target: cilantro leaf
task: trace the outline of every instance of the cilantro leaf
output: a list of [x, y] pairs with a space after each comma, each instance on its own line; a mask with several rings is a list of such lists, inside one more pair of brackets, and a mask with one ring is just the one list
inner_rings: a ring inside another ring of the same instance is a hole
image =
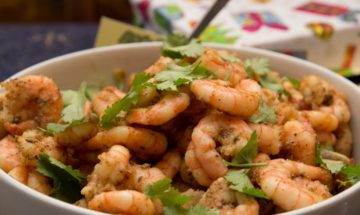
[[183, 85], [188, 84], [194, 80], [206, 78], [212, 74], [209, 71], [205, 70], [199, 66], [199, 62], [197, 62], [192, 65], [184, 67], [173, 64], [168, 65], [166, 69], [155, 75], [154, 78], [157, 82], [154, 86], [159, 90], [166, 90], [177, 91], [177, 87]]
[[134, 80], [132, 84], [132, 87], [125, 97], [118, 101], [114, 103], [109, 107], [106, 109], [101, 119], [101, 123], [102, 127], [106, 128], [110, 128], [114, 124], [113, 120], [116, 119], [120, 120], [121, 118], [117, 117], [119, 113], [126, 113], [130, 111], [130, 109], [138, 104], [140, 93], [144, 88], [148, 86], [146, 83], [152, 76], [143, 72], [136, 74]]
[[270, 199], [263, 191], [259, 189], [254, 187], [249, 178], [247, 174], [248, 174], [248, 170], [244, 169], [234, 171], [228, 171], [228, 172], [225, 177], [225, 178], [230, 184], [230, 188], [234, 190], [257, 198]]
[[87, 99], [91, 101], [92, 101], [95, 95], [100, 91], [100, 87], [98, 86], [87, 86], [85, 93]]
[[272, 75], [268, 73], [269, 74], [263, 75], [261, 75], [259, 79], [259, 82], [262, 87], [266, 88], [275, 92], [280, 93], [283, 91], [283, 87], [276, 78]]
[[321, 144], [317, 144], [316, 147], [316, 152], [315, 163], [328, 170], [333, 174], [338, 174], [346, 164], [343, 162], [338, 160], [324, 159], [323, 157], [323, 153], [324, 149], [319, 145]]
[[164, 207], [163, 209], [165, 215], [179, 214], [180, 215], [199, 215], [203, 214], [216, 215], [220, 214], [217, 211], [202, 207], [200, 204], [190, 208], [186, 208], [180, 207], [184, 204], [191, 201], [191, 197], [182, 194], [177, 190], [171, 186], [171, 179], [167, 178], [163, 179], [158, 181], [152, 184], [147, 186], [144, 193], [151, 198], [155, 198], [160, 199]]
[[268, 164], [264, 162], [250, 163], [240, 164], [236, 162], [229, 162], [225, 160], [223, 161], [225, 164], [225, 165], [234, 167], [245, 168], [250, 168], [262, 166], [266, 166]]
[[275, 113], [274, 110], [272, 110], [270, 106], [265, 103], [264, 101], [260, 100], [259, 106], [257, 112], [256, 112], [250, 117], [249, 121], [254, 123], [258, 123], [262, 122], [267, 123], [275, 123], [277, 122], [277, 118]]
[[243, 164], [244, 163], [252, 163], [253, 158], [256, 156], [258, 148], [257, 143], [257, 136], [256, 131], [253, 131], [250, 138], [247, 143], [242, 149], [237, 152], [232, 160], [232, 162]]
[[145, 194], [150, 197], [155, 198], [157, 198], [161, 200], [164, 206], [173, 207], [177, 207], [182, 205], [191, 200], [191, 197], [184, 195], [182, 195], [179, 191], [172, 187], [171, 186], [171, 179], [167, 178], [158, 181], [152, 184], [147, 186], [145, 189]]
[[286, 77], [287, 80], [292, 84], [295, 89], [299, 90], [300, 88], [300, 83], [297, 79], [290, 77]]
[[344, 184], [349, 184], [353, 185], [360, 181], [360, 165], [349, 165], [347, 164], [341, 169], [340, 173], [344, 174], [346, 176], [346, 180], [341, 182]]
[[85, 104], [87, 100], [87, 86], [86, 82], [82, 82], [80, 86], [78, 91], [70, 90], [62, 91], [62, 96], [64, 107], [62, 111], [61, 118], [64, 123], [58, 124], [60, 123], [48, 123], [47, 128], [48, 133], [55, 133], [64, 131], [66, 128], [74, 126], [85, 122], [86, 115], [85, 114]]
[[189, 44], [175, 47], [171, 47], [171, 46], [165, 43], [165, 44], [162, 51], [163, 56], [166, 56], [172, 58], [182, 58], [187, 57], [194, 58], [198, 57], [203, 53], [204, 49], [200, 43], [195, 40], [191, 40]]
[[253, 77], [254, 73], [258, 74], [259, 75], [265, 75], [268, 73], [269, 69], [269, 60], [265, 58], [249, 58], [251, 59], [246, 59], [244, 65], [249, 77]]
[[173, 47], [187, 45], [190, 41], [186, 35], [179, 33], [169, 33], [171, 34], [167, 34], [164, 41], [167, 46]]
[[67, 166], [55, 159], [46, 154], [43, 153], [39, 155], [39, 159], [37, 162], [37, 166], [36, 171], [52, 179], [53, 183], [53, 189], [50, 195], [56, 198], [67, 202], [72, 203], [78, 200], [82, 197], [80, 192], [81, 190], [81, 183], [83, 182], [84, 178], [78, 170], [74, 170], [71, 166]]

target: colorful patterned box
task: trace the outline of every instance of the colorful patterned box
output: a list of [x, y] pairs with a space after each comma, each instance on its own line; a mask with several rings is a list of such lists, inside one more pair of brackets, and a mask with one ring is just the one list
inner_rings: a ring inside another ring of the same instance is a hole
[[[360, 73], [360, 0], [318, 0], [314, 1], [304, 0], [232, 0], [215, 18], [199, 38], [204, 41], [238, 46], [243, 45], [259, 47], [278, 51], [309, 60], [335, 70], [344, 75], [350, 75], [354, 73]], [[149, 29], [159, 32], [179, 31], [189, 35], [202, 17], [211, 6], [215, 0], [132, 0], [132, 5], [139, 20]]]

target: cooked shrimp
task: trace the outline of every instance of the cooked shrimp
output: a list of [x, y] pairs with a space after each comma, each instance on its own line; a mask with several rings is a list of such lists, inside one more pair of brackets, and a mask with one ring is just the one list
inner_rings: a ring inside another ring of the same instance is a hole
[[228, 183], [224, 178], [219, 178], [213, 182], [205, 193], [200, 200], [199, 203], [203, 206], [210, 208], [220, 209], [221, 214], [228, 215], [234, 214], [255, 215], [259, 214], [259, 206], [257, 202], [254, 198], [250, 197], [245, 194], [233, 191], [229, 188]]
[[88, 177], [88, 184], [80, 192], [85, 196], [86, 200], [92, 199], [95, 195], [105, 191], [115, 190], [115, 186], [122, 181], [125, 177], [125, 175], [129, 168], [129, 164], [130, 154], [128, 149], [120, 145], [118, 145], [110, 148], [108, 152], [102, 153], [99, 157], [100, 163], [96, 164], [92, 173]]
[[0, 141], [0, 167], [3, 171], [8, 172], [15, 168], [16, 167], [22, 164], [23, 159], [15, 139], [11, 136], [7, 136], [1, 140]]
[[349, 122], [351, 114], [348, 106], [345, 100], [339, 95], [334, 95], [332, 101], [329, 106], [324, 106], [320, 107], [320, 111], [326, 112], [335, 115], [339, 122], [339, 124], [345, 124]]
[[63, 106], [62, 98], [59, 89], [53, 80], [47, 77], [40, 75], [30, 75], [18, 79], [14, 79], [0, 84], [6, 89], [5, 100], [3, 103], [3, 108], [0, 115], [2, 119], [6, 122], [17, 124], [24, 121], [33, 120], [40, 126], [45, 128], [48, 122], [56, 122], [60, 119]]
[[[308, 165], [296, 161], [280, 159], [277, 159], [266, 162], [269, 164], [263, 167], [258, 167], [254, 169], [254, 175], [263, 192], [271, 198], [275, 205], [276, 205], [287, 211], [297, 209], [311, 205], [326, 199], [331, 196], [325, 184], [329, 183], [331, 179], [331, 174], [327, 171], [321, 168]], [[303, 180], [293, 180], [297, 178], [302, 176]], [[304, 180], [311, 181], [316, 181], [314, 182], [304, 182]], [[318, 189], [313, 190], [314, 185]], [[318, 193], [319, 189], [323, 192]], [[315, 182], [317, 181], [322, 183]]]
[[294, 105], [287, 102], [284, 102], [280, 103], [274, 108], [277, 116], [277, 122], [279, 125], [283, 125], [284, 124], [288, 121], [297, 119], [299, 115], [299, 112]]
[[335, 151], [336, 151], [345, 155], [349, 157], [351, 155], [353, 144], [352, 137], [352, 133], [350, 128], [348, 124], [342, 124], [338, 129], [336, 132], [337, 140], [334, 146]]
[[317, 130], [327, 132], [331, 132], [337, 129], [339, 122], [335, 115], [334, 115], [330, 113], [319, 111], [314, 110], [310, 111], [301, 111], [302, 116], [303, 116], [307, 119], [308, 119], [314, 129]]
[[53, 137], [49, 136], [45, 136], [41, 131], [37, 130], [26, 130], [22, 135], [17, 137], [16, 139], [18, 143], [20, 152], [24, 158], [24, 165], [36, 166], [36, 162], [40, 153], [45, 153], [52, 157], [56, 159], [65, 162], [66, 158], [65, 154], [62, 148], [60, 148], [58, 144]]
[[160, 155], [164, 153], [167, 147], [167, 139], [163, 134], [149, 129], [132, 127], [128, 126], [118, 126], [108, 130], [102, 131], [88, 141], [84, 145], [85, 148], [90, 150], [99, 149], [110, 147], [114, 145], [123, 145], [128, 148], [132, 151], [135, 152], [136, 156], [142, 159], [153, 159]]
[[151, 215], [155, 214], [155, 207], [152, 201], [144, 194], [136, 191], [130, 190], [124, 190], [120, 191], [116, 191], [104, 192], [97, 195], [90, 201], [88, 205], [89, 209], [95, 210], [108, 213], [116, 214], [139, 215]]
[[214, 111], [203, 118], [194, 129], [192, 135], [192, 140], [196, 157], [203, 169], [210, 178], [214, 180], [226, 174], [227, 168], [224, 163], [221, 155], [216, 150], [217, 145], [216, 140], [221, 143], [220, 153], [229, 158], [235, 155], [235, 153], [245, 146], [251, 134], [251, 129], [244, 121], [239, 118], [230, 116]]
[[311, 127], [310, 123], [306, 122], [307, 121], [301, 122], [296, 120], [292, 120], [284, 124], [282, 133], [282, 137], [283, 149], [291, 151], [291, 158], [294, 160], [300, 161], [306, 164], [314, 165], [315, 160], [316, 138], [316, 134], [312, 127]]
[[282, 145], [281, 140], [281, 134], [282, 130], [280, 126], [276, 125], [258, 124], [250, 123], [249, 126], [256, 131], [259, 150], [259, 152], [262, 152], [271, 155], [275, 155], [279, 153]]
[[238, 116], [245, 117], [249, 117], [258, 110], [259, 101], [259, 97], [257, 93], [245, 90], [231, 88], [229, 85], [229, 82], [218, 80], [197, 80], [192, 82], [191, 89], [198, 99], [206, 102], [222, 111]]
[[115, 102], [122, 99], [126, 94], [115, 87], [113, 87], [109, 86], [111, 87], [106, 87], [104, 88], [94, 96], [92, 103], [92, 107], [94, 111], [97, 115], [101, 117], [104, 113], [105, 110], [109, 107]]
[[[185, 159], [185, 157], [180, 167], [180, 169], [179, 171], [181, 179], [189, 185], [193, 185], [195, 186], [199, 185], [198, 183], [194, 177], [192, 172], [186, 164]], [[193, 159], [195, 158], [190, 158]], [[185, 155], [186, 157], [186, 154]]]
[[156, 62], [146, 69], [145, 68], [144, 73], [151, 74], [156, 74], [160, 72], [166, 68], [168, 64], [170, 64], [174, 62], [173, 59], [166, 57], [161, 56]]
[[64, 146], [68, 146], [81, 147], [78, 145], [88, 140], [97, 134], [98, 130], [98, 128], [97, 123], [93, 122], [87, 122], [85, 123], [79, 124], [66, 129], [66, 130], [61, 132], [55, 133], [54, 137], [59, 144]]
[[8, 173], [11, 177], [33, 189], [38, 191], [46, 195], [48, 195], [51, 193], [52, 187], [48, 178], [47, 178], [43, 175], [33, 170], [28, 167], [22, 166], [17, 166]]
[[316, 76], [312, 75], [308, 76], [305, 76], [303, 79], [300, 83], [300, 90], [304, 98], [304, 102], [314, 109], [315, 108], [327, 104], [332, 100], [334, 92], [335, 92], [333, 88], [329, 83], [322, 79]]
[[191, 171], [192, 175], [187, 174], [186, 176], [185, 172], [186, 173], [185, 171], [183, 176], [183, 173], [181, 177], [190, 179], [190, 180], [188, 180], [184, 179], [190, 183], [191, 183], [191, 179], [192, 176], [194, 177], [198, 184], [202, 185], [203, 186], [209, 186], [213, 180], [209, 177], [198, 160], [195, 153], [194, 149], [194, 145], [191, 141], [186, 152], [184, 160], [186, 165], [190, 171]]
[[21, 122], [16, 124], [16, 123], [5, 122], [4, 125], [5, 130], [10, 134], [13, 135], [22, 135], [23, 132], [27, 130], [36, 128], [37, 127], [37, 123], [33, 120], [28, 120]]
[[294, 88], [293, 84], [289, 81], [288, 82], [287, 80], [282, 82], [282, 85], [287, 92], [289, 92], [290, 96], [290, 102], [296, 106], [298, 108], [303, 106], [304, 98], [304, 97], [301, 93], [301, 92]]
[[201, 56], [200, 55], [199, 61], [201, 62], [200, 65], [206, 68], [215, 74], [218, 78], [224, 80], [226, 76], [228, 79], [232, 84], [236, 84], [247, 77], [247, 73], [245, 71], [243, 64], [240, 62], [229, 62], [225, 60], [221, 57], [221, 53], [215, 49], [207, 48]]
[[126, 117], [126, 121], [129, 123], [134, 123], [146, 125], [160, 125], [165, 123], [172, 119], [187, 108], [190, 103], [190, 99], [188, 95], [184, 93], [172, 93], [166, 95], [162, 98], [155, 104], [148, 107], [142, 108], [138, 108], [132, 109], [130, 113]]
[[204, 194], [205, 192], [201, 190], [200, 190], [189, 189], [184, 192], [181, 193], [184, 195], [189, 196], [191, 197], [191, 201], [188, 202], [183, 205], [182, 206], [182, 207], [187, 208], [194, 206], [198, 203]]
[[319, 140], [319, 144], [323, 145], [334, 146], [337, 140], [336, 136], [332, 133], [328, 132], [316, 131], [317, 139], [318, 142]]
[[159, 169], [155, 167], [151, 167], [151, 166], [147, 164], [142, 164], [144, 165], [132, 165], [129, 169], [129, 171], [124, 180], [119, 187], [127, 189], [136, 190], [140, 192], [144, 192], [147, 185], [153, 184], [155, 182], [161, 180], [166, 177], [163, 172]]
[[173, 150], [164, 154], [162, 159], [155, 165], [155, 167], [161, 170], [164, 174], [166, 176], [169, 178], [173, 178], [178, 172], [180, 168], [182, 161], [181, 155], [179, 151], [175, 150]]

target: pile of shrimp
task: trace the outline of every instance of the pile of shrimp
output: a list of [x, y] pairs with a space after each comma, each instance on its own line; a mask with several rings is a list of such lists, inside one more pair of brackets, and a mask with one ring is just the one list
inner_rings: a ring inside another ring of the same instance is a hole
[[[15, 179], [32, 188], [47, 195], [51, 192], [52, 184], [48, 178], [36, 171], [36, 163], [39, 154], [44, 152], [62, 162], [80, 170], [86, 178], [86, 184], [81, 191], [83, 198], [74, 204], [93, 210], [115, 214], [162, 214], [162, 203], [143, 194], [146, 187], [166, 177], [172, 179], [172, 185], [185, 195], [191, 196], [192, 200], [183, 207], [189, 207], [199, 204], [204, 207], [218, 210], [222, 214], [270, 214], [294, 210], [311, 205], [329, 198], [336, 193], [334, 186], [335, 181], [330, 172], [315, 163], [316, 149], [317, 144], [331, 145], [335, 151], [350, 159], [352, 148], [352, 137], [349, 125], [350, 113], [345, 97], [324, 80], [312, 75], [303, 77], [298, 88], [275, 72], [270, 72], [290, 95], [280, 94], [260, 86], [256, 80], [249, 78], [242, 62], [230, 62], [221, 57], [224, 53], [208, 47], [198, 59], [185, 59], [191, 62], [199, 60], [201, 65], [215, 74], [217, 79], [208, 78], [196, 80], [174, 92], [161, 92], [153, 88], [146, 88], [141, 92], [140, 101], [117, 125], [109, 129], [102, 128], [97, 120], [91, 120], [51, 135], [45, 134], [37, 128], [45, 128], [49, 122], [60, 123], [63, 106], [62, 96], [55, 82], [49, 78], [41, 75], [32, 75], [4, 82], [0, 86], [4, 89], [0, 96], [0, 168]], [[230, 189], [229, 183], [224, 177], [229, 170], [239, 169], [225, 165], [224, 160], [231, 161], [235, 154], [246, 145], [254, 130], [257, 135], [258, 153], [252, 162], [266, 162], [267, 165], [250, 168], [250, 178], [254, 186], [262, 190], [270, 199], [261, 200]], [[127, 94], [112, 85], [102, 88], [84, 107], [88, 116], [96, 114], [99, 119], [104, 115], [106, 109]], [[276, 114], [276, 123], [252, 123], [249, 119], [258, 109], [260, 102], [265, 102]], [[156, 74], [165, 69], [168, 64], [178, 64], [182, 62], [162, 56], [152, 65], [143, 71], [149, 74]]]

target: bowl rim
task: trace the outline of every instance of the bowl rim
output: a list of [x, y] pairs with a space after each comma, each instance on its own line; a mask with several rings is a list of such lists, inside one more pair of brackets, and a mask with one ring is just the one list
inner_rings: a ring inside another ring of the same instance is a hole
[[[210, 43], [204, 43], [205, 46], [233, 51], [242, 51], [261, 56], [270, 56], [282, 61], [287, 61], [292, 64], [302, 64], [319, 72], [327, 75], [331, 79], [335, 79], [340, 82], [342, 82], [350, 87], [352, 91], [356, 92], [359, 97], [360, 95], [360, 91], [356, 85], [350, 81], [321, 66], [314, 63], [290, 56], [280, 53], [268, 50], [250, 47], [234, 47], [227, 45], [222, 45]], [[121, 44], [103, 47], [91, 48], [75, 52], [62, 55], [36, 64], [22, 70], [6, 79], [7, 80], [20, 77], [49, 64], [51, 64], [76, 57], [80, 57], [85, 55], [94, 54], [137, 48], [160, 48], [163, 42], [141, 42], [139, 43]], [[34, 197], [43, 202], [55, 207], [67, 210], [67, 212], [75, 212], [81, 214], [91, 214], [95, 215], [104, 213], [99, 212], [73, 205], [51, 197], [43, 194], [30, 188], [15, 180], [1, 169], [0, 174], [0, 179], [13, 188], [26, 194], [30, 197]], [[360, 193], [360, 183], [358, 183], [344, 191], [323, 201], [307, 207], [283, 213], [280, 213], [283, 215], [310, 214], [327, 207], [336, 202], [341, 202], [341, 200], [350, 198], [356, 194], [356, 191]]]

